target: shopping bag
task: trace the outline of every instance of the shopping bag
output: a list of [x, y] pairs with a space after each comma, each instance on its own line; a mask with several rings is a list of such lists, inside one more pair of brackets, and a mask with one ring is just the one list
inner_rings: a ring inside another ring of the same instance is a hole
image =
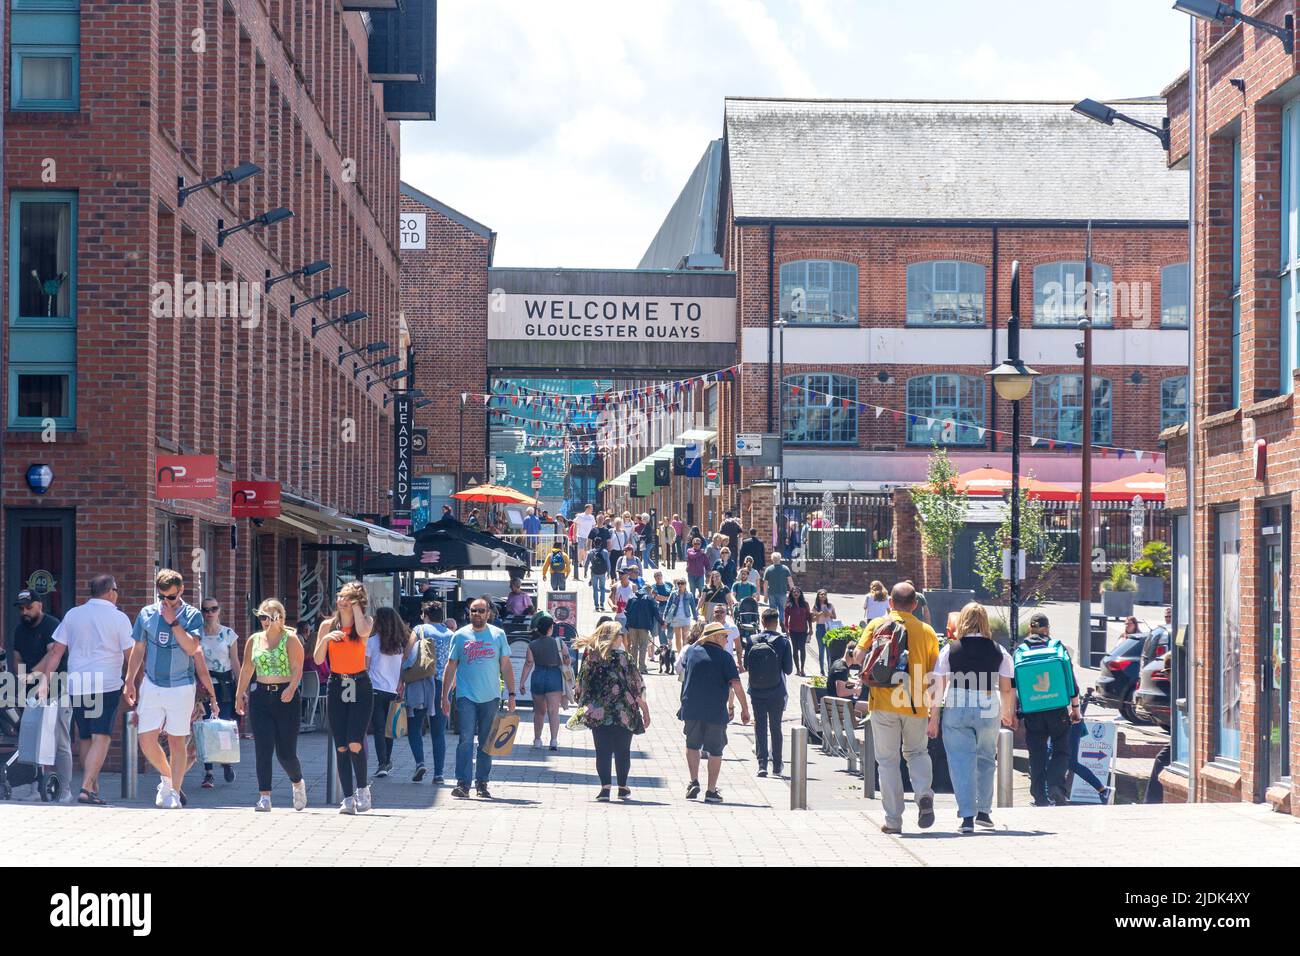
[[215, 718], [195, 721], [192, 727], [198, 762], [220, 764], [238, 764], [240, 760], [240, 750], [237, 722]]
[[385, 721], [385, 736], [389, 738], [398, 738], [407, 736], [408, 730], [408, 719], [406, 703], [402, 700], [390, 702]]
[[41, 701], [30, 696], [23, 711], [19, 732], [18, 758], [21, 762], [46, 766], [53, 765], [56, 759], [58, 722], [58, 703], [50, 700]]
[[517, 714], [509, 713], [498, 713], [493, 722], [488, 741], [480, 745], [483, 753], [494, 757], [507, 755], [511, 752], [520, 721]]

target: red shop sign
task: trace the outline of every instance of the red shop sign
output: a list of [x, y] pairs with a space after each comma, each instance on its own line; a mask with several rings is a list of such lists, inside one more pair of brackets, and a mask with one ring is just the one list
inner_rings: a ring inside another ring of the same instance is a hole
[[156, 497], [160, 499], [208, 499], [216, 496], [216, 455], [167, 455], [159, 454], [156, 458]]
[[281, 514], [280, 497], [281, 487], [279, 482], [271, 481], [233, 481], [232, 486], [232, 518], [276, 518]]

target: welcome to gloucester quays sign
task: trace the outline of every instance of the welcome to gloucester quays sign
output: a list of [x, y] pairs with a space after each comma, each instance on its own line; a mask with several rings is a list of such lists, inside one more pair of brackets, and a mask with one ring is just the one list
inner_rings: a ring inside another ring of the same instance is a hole
[[581, 295], [559, 295], [551, 296], [495, 291], [488, 296], [488, 339], [506, 341], [533, 340], [553, 341], [712, 342], [733, 342], [735, 338], [735, 298], [728, 297]]

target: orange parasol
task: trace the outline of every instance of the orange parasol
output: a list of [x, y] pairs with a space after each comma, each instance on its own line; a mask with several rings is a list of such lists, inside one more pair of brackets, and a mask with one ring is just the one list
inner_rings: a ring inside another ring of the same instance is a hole
[[1092, 486], [1091, 495], [1093, 501], [1131, 501], [1139, 495], [1146, 501], [1164, 501], [1166, 496], [1165, 476], [1151, 471], [1137, 474]]
[[533, 506], [538, 505], [538, 500], [509, 487], [492, 484], [482, 484], [455, 492], [450, 496], [460, 501], [490, 504], [517, 504]]

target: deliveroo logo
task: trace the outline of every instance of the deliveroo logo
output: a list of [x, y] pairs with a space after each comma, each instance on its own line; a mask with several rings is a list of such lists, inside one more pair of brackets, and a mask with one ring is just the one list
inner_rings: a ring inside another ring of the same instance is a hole
[[1051, 674], [1045, 671], [1038, 676], [1033, 685], [1033, 690], [1038, 693], [1043, 694], [1047, 693], [1051, 688]]

